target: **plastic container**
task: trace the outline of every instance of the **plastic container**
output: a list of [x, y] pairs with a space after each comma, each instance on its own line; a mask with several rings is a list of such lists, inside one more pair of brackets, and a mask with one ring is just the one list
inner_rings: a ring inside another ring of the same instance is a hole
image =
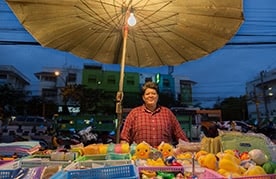
[[127, 160], [131, 159], [131, 157], [129, 153], [124, 154], [114, 153], [109, 153], [107, 154], [105, 159], [108, 160]]
[[[204, 172], [201, 172], [196, 174], [197, 178], [198, 179], [227, 179], [227, 178], [212, 170], [205, 168], [204, 167]], [[276, 179], [276, 174], [267, 174], [269, 175], [255, 176], [250, 176], [234, 177], [230, 179]], [[191, 179], [192, 179], [192, 177], [188, 178]]]
[[225, 177], [214, 171], [210, 169], [206, 168], [204, 168], [204, 171], [199, 173], [196, 173], [197, 178], [200, 179], [226, 179]]
[[0, 168], [0, 179], [8, 179], [15, 178], [19, 172], [21, 170], [20, 165], [18, 161], [12, 161], [1, 165]]
[[20, 160], [20, 164], [22, 168], [28, 168], [42, 166], [59, 165], [63, 167], [63, 168], [67, 166], [72, 162], [70, 161], [53, 161], [47, 158], [25, 158]]
[[84, 155], [77, 158], [76, 161], [80, 161], [91, 160], [105, 160], [106, 158], [106, 154], [96, 154], [94, 155]]
[[268, 146], [270, 153], [272, 161], [275, 161], [276, 163], [276, 145], [268, 145]]
[[64, 168], [64, 171], [67, 171], [81, 169], [86, 169], [95, 168], [111, 166], [116, 166], [123, 165], [132, 164], [132, 161], [130, 160], [88, 160], [84, 161], [80, 161], [71, 163], [71, 164]]
[[138, 173], [141, 179], [142, 177], [143, 179], [142, 172], [142, 171], [159, 172], [165, 172], [172, 173], [176, 176], [179, 172], [180, 173], [184, 174], [184, 167], [182, 166], [139, 166], [138, 169]]
[[231, 178], [234, 179], [276, 179], [276, 174], [267, 174], [269, 175], [255, 176], [246, 176], [235, 178]]
[[139, 176], [136, 168], [134, 165], [130, 164], [131, 165], [125, 165], [115, 166], [96, 168], [89, 169], [73, 170], [59, 172], [52, 176], [51, 179], [78, 179], [82, 178], [89, 179], [123, 179], [121, 178], [128, 179], [139, 179]]
[[161, 167], [157, 166], [139, 166], [138, 169], [139, 174], [142, 170], [152, 171], [156, 171], [171, 172], [180, 172], [184, 173], [184, 167], [182, 166], [159, 166]]
[[15, 178], [21, 169], [19, 168], [17, 169], [3, 169], [5, 170], [0, 169], [0, 179], [10, 179]]

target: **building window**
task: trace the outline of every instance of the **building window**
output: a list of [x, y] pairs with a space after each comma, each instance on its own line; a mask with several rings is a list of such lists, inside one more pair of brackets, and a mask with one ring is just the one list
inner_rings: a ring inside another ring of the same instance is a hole
[[116, 81], [114, 76], [108, 76], [107, 81], [108, 84], [116, 84]]
[[5, 74], [0, 74], [0, 79], [7, 79], [7, 75]]
[[126, 83], [128, 85], [132, 85], [132, 87], [135, 83], [134, 77], [133, 76], [129, 76], [128, 78], [127, 76]]
[[96, 84], [97, 83], [97, 79], [95, 75], [89, 75], [88, 78], [88, 83]]
[[56, 82], [56, 77], [54, 76], [42, 76], [41, 79], [42, 77], [42, 81]]
[[74, 73], [69, 73], [67, 77], [67, 81], [70, 82], [76, 82], [76, 77], [78, 76]]
[[145, 82], [152, 82], [152, 78], [150, 77], [146, 77], [145, 80]]
[[128, 85], [134, 85], [135, 84], [134, 80], [127, 80], [126, 83]]
[[45, 97], [53, 97], [57, 96], [57, 90], [55, 89], [49, 89], [43, 88], [42, 91], [42, 96]]
[[170, 83], [168, 79], [163, 79], [163, 86], [166, 87], [170, 87]]

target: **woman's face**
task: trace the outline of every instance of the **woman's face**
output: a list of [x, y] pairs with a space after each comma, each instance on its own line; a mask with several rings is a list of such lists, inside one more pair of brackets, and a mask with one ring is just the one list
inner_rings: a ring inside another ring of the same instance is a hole
[[144, 103], [148, 106], [153, 106], [157, 104], [158, 100], [158, 95], [155, 89], [147, 88], [145, 91], [144, 96], [143, 94], [143, 99]]

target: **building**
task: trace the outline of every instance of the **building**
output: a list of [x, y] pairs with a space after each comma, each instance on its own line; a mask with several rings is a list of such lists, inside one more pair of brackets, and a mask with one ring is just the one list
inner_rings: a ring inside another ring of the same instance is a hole
[[[70, 110], [79, 111], [79, 105], [69, 100], [65, 105], [60, 91], [66, 86], [75, 85], [82, 85], [86, 88], [99, 91], [103, 93], [108, 97], [104, 99], [105, 102], [100, 105], [105, 105], [105, 103], [112, 104], [115, 103], [116, 94], [119, 88], [120, 75], [120, 71], [105, 70], [102, 65], [88, 64], [84, 64], [83, 69], [68, 67], [60, 68], [50, 67], [46, 67], [41, 71], [34, 74], [38, 81], [34, 90], [30, 92], [30, 97], [36, 97], [41, 99], [44, 105], [42, 113], [43, 117], [47, 112], [47, 107], [49, 103], [54, 104], [59, 106], [58, 111], [60, 112], [64, 111], [63, 106], [67, 106]], [[196, 83], [185, 77], [180, 76], [176, 77], [170, 74], [150, 73], [126, 72], [124, 73], [123, 92], [123, 106], [130, 107], [134, 107], [143, 102], [142, 101], [140, 95], [142, 85], [148, 81], [153, 81], [158, 84], [160, 93], [165, 94], [180, 102], [179, 104], [183, 106], [191, 106], [193, 101], [192, 94], [192, 85]], [[31, 86], [26, 77], [17, 70], [11, 66], [4, 66], [0, 72], [1, 76], [1, 83], [8, 82], [18, 87]]]
[[[82, 84], [86, 86], [87, 88], [103, 90], [107, 92], [115, 93], [119, 90], [118, 89], [120, 78], [120, 73], [116, 71], [109, 71], [104, 69], [102, 65], [88, 64], [84, 64], [84, 66], [82, 70], [83, 71]], [[126, 93], [135, 93], [139, 92], [139, 73], [133, 72], [125, 72], [124, 76], [123, 91]]]
[[23, 74], [17, 69], [13, 66], [9, 65], [0, 65], [0, 84], [8, 84], [12, 86], [13, 88], [21, 90], [26, 90], [27, 86], [30, 85], [30, 80]]
[[197, 83], [191, 80], [187, 77], [179, 76], [174, 76], [174, 80], [175, 86], [174, 85], [175, 94], [175, 98], [179, 101], [181, 106], [185, 106], [190, 107], [188, 106], [193, 106], [193, 85], [194, 85]]
[[246, 83], [246, 94], [248, 98], [247, 105], [248, 109], [248, 113], [249, 119], [255, 122], [256, 123], [259, 121], [268, 120], [276, 122], [276, 95], [275, 97], [276, 91], [276, 69], [274, 69], [270, 71], [261, 71], [254, 80], [250, 81]]
[[[42, 99], [44, 103], [43, 104], [48, 101], [48, 102], [51, 101], [59, 106], [58, 111], [60, 112], [64, 111], [63, 106], [67, 106], [69, 111], [74, 110], [79, 111], [79, 108], [75, 109], [73, 102], [70, 101], [65, 105], [64, 104], [61, 94], [61, 90], [66, 86], [71, 85], [77, 85], [82, 83], [82, 70], [80, 69], [70, 67], [64, 68], [54, 68], [48, 67], [43, 69], [43, 71], [35, 73], [34, 75], [36, 76], [39, 81], [38, 94]], [[44, 113], [43, 116], [45, 115]]]
[[[116, 95], [119, 89], [120, 77], [120, 72], [117, 71], [105, 70], [102, 65], [89, 64], [85, 64], [83, 68], [83, 73], [82, 84], [86, 87], [95, 90], [99, 90], [103, 93], [105, 97], [107, 97], [104, 101], [105, 104], [106, 102], [106, 106], [115, 102]], [[133, 72], [125, 72], [124, 74], [123, 85], [123, 99], [124, 103], [129, 105], [132, 107], [136, 105], [138, 98], [137, 93], [138, 95], [140, 91], [139, 84], [139, 73]]]

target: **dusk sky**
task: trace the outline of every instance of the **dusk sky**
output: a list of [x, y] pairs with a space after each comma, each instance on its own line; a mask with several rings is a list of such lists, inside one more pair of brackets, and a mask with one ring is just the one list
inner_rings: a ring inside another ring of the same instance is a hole
[[[245, 20], [240, 29], [230, 42], [220, 49], [205, 57], [189, 62], [185, 63], [174, 68], [174, 74], [186, 76], [197, 83], [194, 87], [194, 98], [203, 104], [204, 107], [212, 107], [218, 97], [224, 98], [232, 96], [237, 97], [245, 94], [245, 83], [254, 79], [263, 70], [270, 70], [276, 68], [276, 0], [244, 0], [244, 14]], [[14, 44], [9, 45], [5, 42], [22, 41], [34, 41], [32, 37], [26, 32], [11, 12], [4, 0], [0, 0], [0, 65], [13, 65], [28, 77], [31, 81], [35, 81], [34, 73], [42, 70], [43, 67], [55, 67], [70, 66], [82, 68], [83, 63], [91, 63], [94, 61], [82, 59], [71, 54], [39, 46]], [[126, 71], [148, 72], [153, 73], [161, 71], [167, 74], [167, 67], [155, 68], [141, 68], [127, 67]], [[105, 65], [105, 69], [120, 69], [120, 65]]]

